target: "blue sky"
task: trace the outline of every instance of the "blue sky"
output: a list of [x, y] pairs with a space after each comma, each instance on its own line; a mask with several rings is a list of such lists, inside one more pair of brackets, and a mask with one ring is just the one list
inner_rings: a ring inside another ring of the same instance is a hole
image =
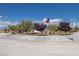
[[42, 18], [62, 18], [66, 20], [73, 19], [79, 19], [79, 4], [0, 4], [0, 15], [3, 16], [3, 20], [6, 21], [4, 20], [9, 21], [15, 21], [23, 19], [27, 19], [38, 20], [42, 20]]
[[13, 22], [20, 21], [24, 19], [37, 20], [38, 21], [39, 20], [40, 21], [44, 19], [42, 18], [55, 18], [60, 19], [58, 18], [63, 19], [67, 21], [70, 21], [79, 22], [79, 4], [60, 4], [62, 3], [58, 4], [53, 4], [55, 3], [47, 4], [37, 4], [39, 3], [35, 4], [31, 3], [33, 4], [26, 4], [28, 3], [22, 4], [14, 4], [8, 3], [10, 4], [0, 4], [0, 21], [6, 21]]

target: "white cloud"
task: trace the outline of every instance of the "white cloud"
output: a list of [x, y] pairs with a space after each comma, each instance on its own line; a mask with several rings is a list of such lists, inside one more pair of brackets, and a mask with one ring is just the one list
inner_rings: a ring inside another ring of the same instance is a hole
[[3, 16], [0, 16], [0, 18], [3, 18]]
[[79, 27], [79, 23], [75, 22], [73, 22], [69, 25], [73, 28], [77, 26], [78, 27]]
[[0, 25], [10, 25], [11, 23], [12, 22], [4, 21], [0, 21]]
[[0, 29], [4, 28], [11, 24], [11, 22], [8, 22], [0, 21]]
[[14, 22], [6, 21], [0, 21], [0, 28], [4, 28], [8, 26], [9, 25], [14, 25], [18, 24], [18, 22]]
[[2, 27], [5, 27], [5, 25], [0, 25], [0, 29]]

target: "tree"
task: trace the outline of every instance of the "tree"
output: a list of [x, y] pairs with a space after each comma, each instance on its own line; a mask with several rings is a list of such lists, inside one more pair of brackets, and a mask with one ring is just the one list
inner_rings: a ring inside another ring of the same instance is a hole
[[9, 30], [13, 30], [11, 31], [15, 30], [19, 31], [19, 33], [27, 32], [31, 31], [34, 27], [32, 21], [24, 20], [22, 21], [16, 25], [10, 25], [8, 26]]
[[17, 30], [17, 26], [13, 25], [9, 25], [8, 28], [8, 30], [11, 30], [12, 34], [15, 34], [15, 30]]
[[16, 30], [18, 28], [16, 26], [12, 25], [13, 26], [9, 25], [8, 28], [10, 30]]
[[75, 32], [79, 31], [79, 27], [77, 26], [76, 26], [70, 30], [72, 31], [70, 32]]
[[20, 31], [19, 32], [19, 33], [28, 32], [32, 30], [33, 25], [32, 21], [24, 20], [20, 22], [16, 25], [12, 26], [9, 27], [12, 29], [16, 27], [16, 30]]
[[27, 21], [29, 20], [23, 21], [25, 20], [21, 21], [21, 23], [19, 25], [20, 29], [24, 32], [28, 32], [32, 30], [33, 26], [33, 25], [32, 21]]
[[47, 25], [42, 23], [40, 24], [36, 23], [35, 22], [34, 27], [36, 30], [41, 32], [42, 34], [42, 32], [47, 26]]
[[66, 34], [66, 32], [71, 30], [70, 23], [68, 22], [60, 22], [58, 29], [64, 31]]
[[58, 29], [56, 25], [50, 25], [47, 27], [50, 32], [51, 35], [52, 33], [52, 31], [54, 35], [55, 33]]

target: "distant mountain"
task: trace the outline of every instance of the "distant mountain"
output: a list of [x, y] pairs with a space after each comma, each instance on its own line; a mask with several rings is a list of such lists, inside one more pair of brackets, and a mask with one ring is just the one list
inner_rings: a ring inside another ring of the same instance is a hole
[[[62, 19], [50, 19], [49, 23], [48, 24], [48, 25], [52, 25], [50, 24], [58, 26], [60, 22], [65, 22], [63, 21], [67, 22], [69, 22]], [[78, 27], [79, 27], [79, 23], [75, 22], [70, 22], [70, 26], [73, 28], [77, 26]]]
[[50, 19], [46, 18], [48, 19], [45, 18], [43, 21], [43, 23], [47, 23], [45, 24], [49, 25], [53, 24], [51, 25], [57, 25], [58, 26], [60, 22], [63, 22], [65, 20], [61, 19]]
[[50, 24], [57, 25], [58, 26], [60, 22], [63, 22], [65, 20], [61, 19], [50, 19], [49, 26]]

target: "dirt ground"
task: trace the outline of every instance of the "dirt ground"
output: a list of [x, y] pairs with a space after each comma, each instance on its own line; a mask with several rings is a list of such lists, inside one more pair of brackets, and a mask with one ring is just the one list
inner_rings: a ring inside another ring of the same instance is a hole
[[[18, 34], [16, 37], [16, 35], [10, 36], [12, 35], [8, 34], [2, 33], [4, 34], [0, 34], [0, 56], [79, 56], [79, 41], [44, 41], [40, 40], [42, 41], [36, 40], [38, 41], [34, 40], [20, 40], [15, 38], [18, 36], [19, 38]], [[22, 39], [21, 36], [20, 39]], [[29, 37], [27, 38], [29, 39]]]
[[67, 56], [72, 55], [77, 56], [78, 55], [79, 57], [79, 42], [71, 42], [73, 41], [69, 42], [65, 42], [63, 41], [64, 42], [59, 41], [61, 42], [54, 41], [56, 42], [52, 41], [54, 42], [42, 41], [38, 42], [40, 41], [34, 41], [20, 40], [13, 40], [6, 38], [0, 38], [0, 56], [56, 56], [54, 55], [61, 56]]

